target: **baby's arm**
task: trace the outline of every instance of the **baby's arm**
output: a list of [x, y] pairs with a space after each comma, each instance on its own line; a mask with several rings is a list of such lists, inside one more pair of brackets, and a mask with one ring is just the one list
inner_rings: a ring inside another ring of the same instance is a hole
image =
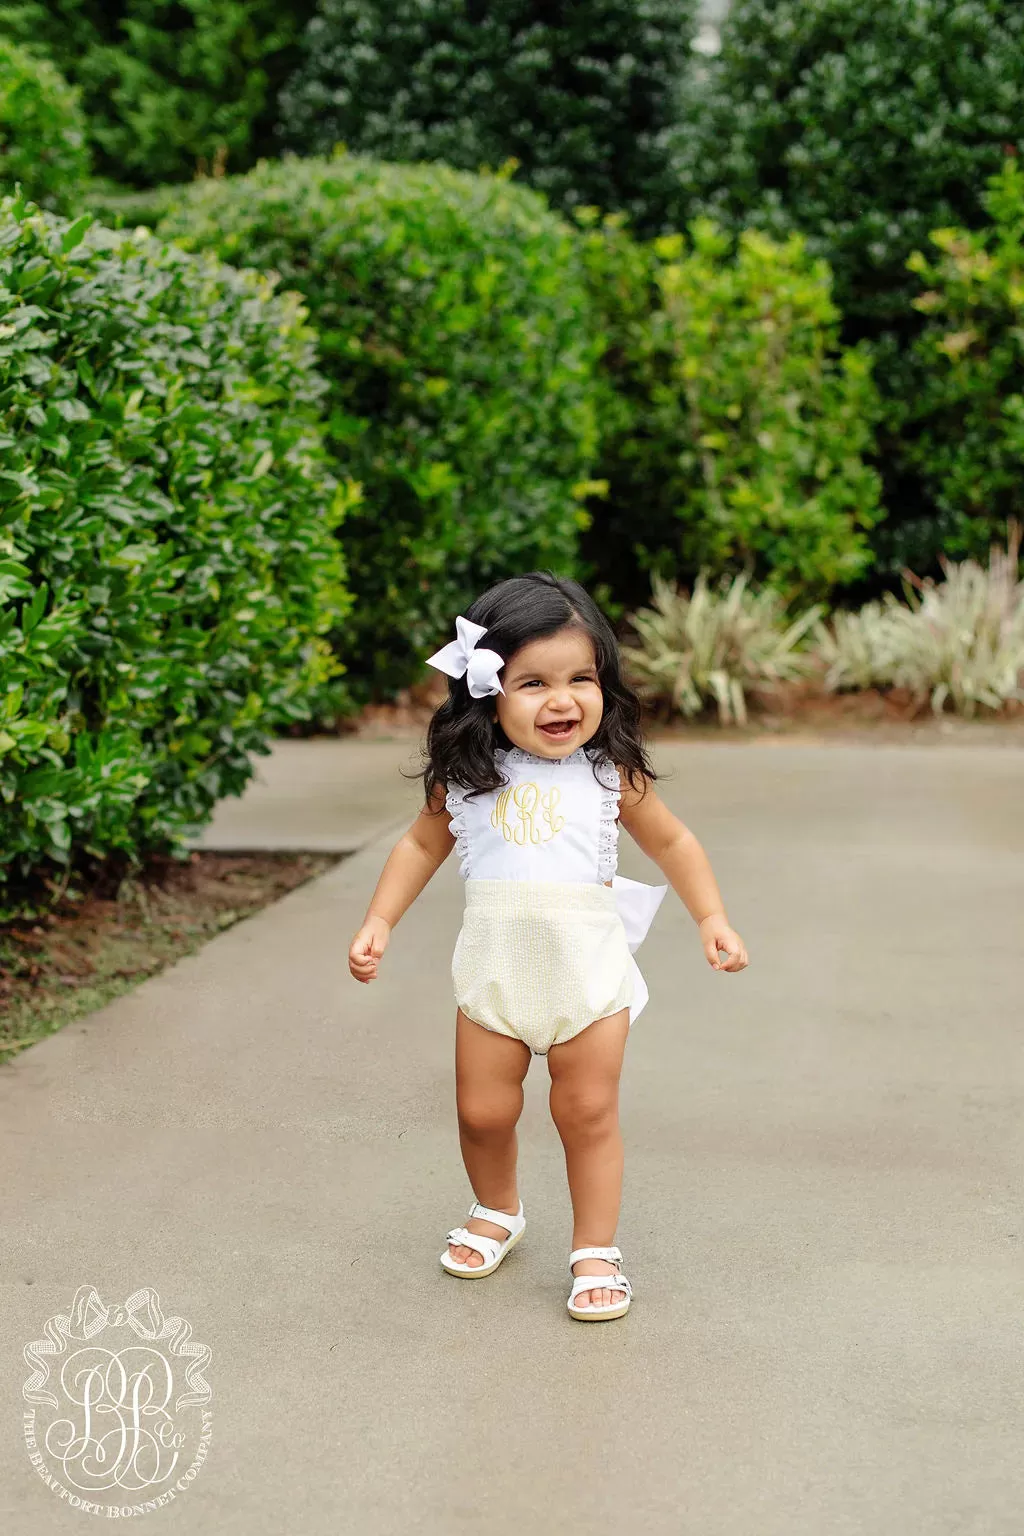
[[387, 945], [392, 929], [451, 852], [454, 842], [450, 830], [451, 819], [445, 808], [445, 792], [441, 786], [435, 786], [430, 809], [424, 809], [391, 850], [371, 899], [362, 925], [352, 942], [349, 953], [350, 973], [364, 984], [376, 978], [379, 960]]
[[[667, 807], [648, 783], [645, 793], [634, 789], [624, 771], [620, 770], [621, 790], [619, 820], [646, 855], [658, 864], [696, 922], [707, 959], [713, 968], [731, 972], [742, 970], [749, 963], [743, 940], [729, 925], [720, 893], [708, 858], [695, 836]], [[719, 949], [729, 957], [724, 964], [719, 961]]]

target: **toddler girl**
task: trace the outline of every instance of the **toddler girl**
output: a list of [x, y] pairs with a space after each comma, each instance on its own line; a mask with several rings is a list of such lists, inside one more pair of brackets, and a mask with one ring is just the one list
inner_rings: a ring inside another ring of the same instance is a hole
[[577, 582], [537, 572], [497, 583], [457, 619], [457, 637], [429, 660], [449, 676], [448, 697], [433, 714], [426, 736], [425, 807], [391, 852], [349, 954], [350, 973], [361, 982], [373, 981], [395, 924], [456, 846], [467, 902], [452, 964], [456, 1004], [456, 1090], [461, 1151], [475, 1199], [465, 1226], [451, 1230], [441, 1263], [450, 1274], [475, 1279], [493, 1273], [526, 1227], [517, 1189], [517, 1126], [531, 1054], [548, 1057], [551, 1112], [563, 1144], [574, 1218], [570, 1315], [585, 1322], [623, 1316], [633, 1295], [614, 1241], [621, 1197], [623, 1146], [618, 1124], [618, 1089], [627, 1031], [648, 998], [633, 956], [667, 887], [654, 888], [615, 876], [619, 824], [663, 872], [695, 920], [707, 960], [715, 970], [737, 972], [749, 963], [741, 938], [729, 925], [710, 865], [698, 841], [649, 787], [656, 776], [644, 752], [638, 699], [623, 680], [615, 634], [593, 601]]

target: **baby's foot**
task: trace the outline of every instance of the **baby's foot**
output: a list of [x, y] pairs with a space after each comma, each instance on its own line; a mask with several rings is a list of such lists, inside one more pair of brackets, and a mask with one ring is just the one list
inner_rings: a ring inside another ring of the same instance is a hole
[[[618, 1305], [626, 1298], [626, 1291], [621, 1287], [598, 1286], [588, 1291], [580, 1291], [574, 1299], [573, 1305], [579, 1308]], [[609, 1261], [594, 1259], [580, 1259], [572, 1267], [573, 1276], [592, 1275], [596, 1277], [614, 1275], [617, 1271], [617, 1266]]]
[[[507, 1242], [510, 1235], [508, 1229], [491, 1222], [478, 1218], [471, 1218], [462, 1224], [467, 1231], [479, 1236], [485, 1236], [497, 1239], [501, 1243]], [[457, 1262], [472, 1268], [481, 1266], [485, 1261], [482, 1254], [462, 1244], [449, 1244], [449, 1254]], [[500, 1207], [494, 1208], [505, 1211], [510, 1215], [518, 1215], [518, 1203], [514, 1209]]]

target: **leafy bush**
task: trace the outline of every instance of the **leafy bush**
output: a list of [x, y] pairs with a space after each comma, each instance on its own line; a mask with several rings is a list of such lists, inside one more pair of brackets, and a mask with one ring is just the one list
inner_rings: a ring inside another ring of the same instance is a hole
[[252, 774], [248, 753], [267, 751], [270, 733], [307, 715], [337, 669], [322, 635], [348, 608], [334, 528], [354, 492], [329, 475], [317, 426], [323, 385], [312, 369], [313, 340], [297, 300], [275, 297], [267, 280], [190, 257], [155, 241], [64, 222], [8, 197], [0, 203], [0, 375], [4, 416], [0, 448], [0, 920], [17, 913], [31, 874], [83, 858], [177, 849], [223, 795], [239, 793]]
[[914, 348], [920, 382], [913, 398], [893, 403], [891, 419], [900, 441], [903, 461], [921, 478], [938, 510], [946, 554], [980, 557], [1010, 518], [1024, 516], [1024, 170], [1012, 159], [990, 182], [984, 201], [993, 223], [985, 230], [943, 229], [930, 235], [936, 255], [913, 254], [908, 263], [923, 289], [913, 303], [927, 320]]
[[37, 59], [0, 36], [0, 191], [12, 191], [15, 183], [20, 183], [25, 193], [47, 209], [64, 210], [74, 205], [91, 168], [85, 142], [85, 122], [74, 91], [49, 61]]
[[198, 183], [158, 228], [190, 249], [210, 248], [227, 260], [275, 272], [302, 295], [321, 334], [321, 365], [331, 381], [330, 437], [342, 463], [366, 487], [367, 503], [345, 522], [344, 543], [357, 605], [338, 640], [357, 698], [386, 694], [422, 676], [422, 657], [482, 585], [541, 565], [574, 572], [578, 530], [587, 520], [580, 503], [598, 443], [593, 383], [595, 350], [574, 235], [534, 194], [497, 178], [468, 176], [444, 167], [390, 165], [343, 155], [330, 161], [291, 161], [263, 166], [244, 178]]
[[273, 149], [278, 90], [298, 61], [297, 37], [313, 9], [313, 0], [129, 0], [0, 0], [0, 32], [47, 53], [82, 93], [84, 110], [101, 169], [118, 180], [141, 184], [189, 178], [200, 164], [226, 163], [233, 169], [244, 169]]
[[970, 717], [980, 708], [998, 710], [1010, 701], [1024, 701], [1024, 585], [1019, 576], [1019, 531], [1012, 531], [1008, 551], [992, 548], [987, 569], [971, 559], [957, 564], [943, 560], [943, 581], [907, 579], [904, 604], [891, 593], [855, 612], [836, 616], [817, 635], [816, 648], [827, 669], [826, 686], [833, 690], [891, 686], [909, 690], [920, 706], [928, 702], [937, 714], [949, 703], [956, 712]]
[[142, 227], [155, 231], [161, 219], [179, 206], [182, 196], [182, 184], [170, 183], [158, 187], [143, 189], [128, 189], [107, 179], [94, 178], [81, 200], [83, 207], [99, 221], [110, 228], [133, 230]]
[[674, 234], [637, 249], [616, 220], [593, 226], [583, 238], [593, 301], [604, 311], [604, 373], [616, 396], [602, 416], [607, 428], [598, 477], [609, 482], [609, 496], [594, 507], [592, 531], [583, 546], [594, 575], [632, 602], [645, 572], [689, 580], [702, 567], [714, 575], [744, 567], [782, 589], [822, 594], [859, 576], [871, 561], [865, 532], [880, 516], [878, 475], [866, 464], [879, 407], [865, 351], [838, 347], [838, 320], [826, 263], [810, 259], [799, 236], [780, 244], [756, 231], [744, 232], [733, 255], [728, 237], [706, 220], [693, 221], [689, 242]]
[[721, 724], [747, 722], [746, 696], [807, 675], [814, 661], [798, 648], [820, 617], [821, 607], [808, 608], [794, 618], [787, 617], [785, 601], [769, 588], [753, 593], [744, 574], [711, 587], [701, 571], [690, 595], [654, 576], [652, 606], [632, 614], [629, 620], [640, 638], [639, 646], [623, 646], [623, 656], [642, 697], [649, 701], [662, 701], [688, 717], [701, 713], [714, 700]]
[[395, 161], [443, 161], [471, 172], [516, 158], [527, 181], [560, 208], [591, 204], [628, 211], [638, 225], [660, 227], [667, 171], [661, 134], [673, 117], [675, 88], [695, 29], [693, 0], [588, 0], [587, 4], [544, 4], [525, 0], [321, 0], [303, 38], [305, 60], [281, 97], [283, 122], [289, 145], [301, 153], [327, 153], [337, 144]]
[[984, 222], [980, 194], [986, 176], [997, 170], [1005, 145], [1024, 150], [1024, 8], [999, 0], [885, 0], [733, 0], [723, 31], [723, 51], [690, 70], [672, 150], [677, 190], [673, 227], [702, 211], [734, 231], [753, 223], [782, 238], [794, 228], [804, 232], [814, 253], [826, 257], [835, 271], [837, 302], [858, 325], [857, 335], [897, 320], [909, 311], [910, 285], [904, 263], [936, 227]]

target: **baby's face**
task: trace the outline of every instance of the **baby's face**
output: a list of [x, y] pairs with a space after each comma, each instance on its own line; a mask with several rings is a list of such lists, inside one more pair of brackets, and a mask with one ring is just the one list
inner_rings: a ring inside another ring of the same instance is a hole
[[497, 719], [510, 742], [535, 755], [551, 758], [563, 758], [583, 746], [596, 733], [603, 714], [603, 702], [592, 641], [583, 631], [570, 628], [524, 646], [508, 659], [500, 675], [504, 694], [496, 696]]

